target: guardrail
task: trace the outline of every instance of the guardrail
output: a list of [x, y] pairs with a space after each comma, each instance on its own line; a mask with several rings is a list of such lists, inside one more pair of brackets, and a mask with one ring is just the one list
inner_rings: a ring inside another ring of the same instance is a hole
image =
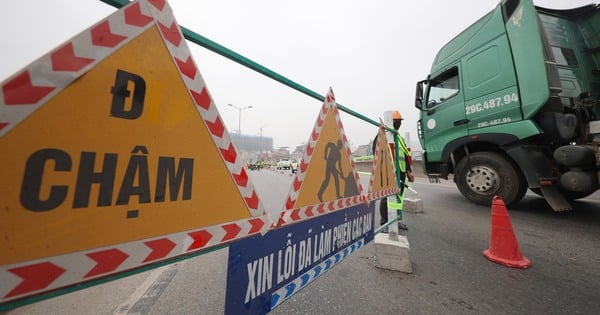
[[[207, 49], [235, 62], [253, 70], [289, 87], [322, 102], [325, 100], [325, 97], [289, 79], [284, 76], [269, 69], [209, 39], [181, 25], [179, 25], [185, 38], [191, 42]], [[338, 109], [346, 113], [373, 125], [378, 127], [380, 123], [336, 102]], [[98, 0], [120, 9], [131, 1], [125, 0]], [[399, 136], [397, 131], [391, 128], [386, 127], [387, 131], [392, 132], [395, 138]], [[398, 164], [397, 159], [394, 163]], [[398, 185], [402, 185], [399, 181]], [[398, 156], [398, 153], [393, 156]]]

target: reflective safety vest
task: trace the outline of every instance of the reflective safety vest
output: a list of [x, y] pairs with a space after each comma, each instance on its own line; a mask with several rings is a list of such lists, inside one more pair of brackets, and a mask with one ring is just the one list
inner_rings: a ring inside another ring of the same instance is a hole
[[[400, 172], [405, 173], [407, 168], [406, 161], [406, 157], [411, 158], [411, 152], [406, 145], [404, 140], [399, 134], [398, 137], [394, 137], [396, 141], [395, 140], [395, 145], [398, 149], [398, 158], [399, 168]], [[406, 189], [401, 189], [401, 194], [396, 195], [396, 202], [392, 201], [392, 196], [388, 197], [387, 204], [388, 204], [388, 208], [397, 210], [400, 216], [403, 208], [404, 194], [405, 196]]]
[[398, 148], [398, 155], [399, 167], [401, 172], [406, 172], [406, 158], [404, 157], [411, 157], [411, 152], [406, 145], [404, 140], [399, 134], [398, 137], [395, 137], [397, 140], [395, 144]]

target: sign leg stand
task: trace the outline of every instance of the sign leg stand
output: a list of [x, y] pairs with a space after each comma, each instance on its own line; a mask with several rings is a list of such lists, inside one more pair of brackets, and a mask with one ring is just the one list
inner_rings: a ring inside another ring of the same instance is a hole
[[[398, 234], [397, 215], [397, 210], [388, 208], [388, 220], [393, 223], [388, 226], [389, 234], [383, 233], [379, 233], [375, 235], [374, 244], [375, 242], [375, 266], [379, 268], [403, 272], [408, 273], [412, 273], [412, 266], [410, 258], [410, 246], [406, 236]], [[378, 202], [387, 202], [387, 199], [382, 199]]]

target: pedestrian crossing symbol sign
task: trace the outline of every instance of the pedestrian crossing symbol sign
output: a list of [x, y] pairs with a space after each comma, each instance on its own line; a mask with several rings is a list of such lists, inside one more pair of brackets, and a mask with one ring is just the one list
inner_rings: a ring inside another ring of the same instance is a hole
[[375, 148], [373, 154], [373, 170], [371, 174], [369, 189], [367, 196], [367, 200], [373, 200], [398, 193], [399, 189], [397, 183], [390, 145], [388, 145], [384, 125], [380, 124], [379, 131], [374, 146]]
[[[351, 151], [340, 118], [333, 91], [330, 90], [326, 97], [306, 146], [305, 152], [298, 171], [294, 180], [285, 206], [287, 210], [304, 208], [303, 214], [308, 210], [308, 215], [304, 216], [298, 214], [294, 217], [294, 221], [314, 215], [341, 209], [362, 202], [361, 194], [362, 190], [355, 164], [351, 158]], [[316, 210], [311, 208], [306, 209], [306, 207], [316, 206]]]

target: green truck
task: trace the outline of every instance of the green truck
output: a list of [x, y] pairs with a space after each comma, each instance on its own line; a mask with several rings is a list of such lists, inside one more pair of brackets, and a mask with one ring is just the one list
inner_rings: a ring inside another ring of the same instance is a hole
[[600, 6], [596, 4], [565, 10], [558, 10], [536, 7], [531, 0], [502, 0], [497, 7], [446, 44], [437, 54], [427, 79], [417, 83], [415, 106], [420, 110], [420, 118], [417, 125], [420, 141], [423, 148], [423, 169], [430, 179], [453, 179], [461, 193], [470, 201], [489, 206], [494, 195], [500, 195], [508, 206], [520, 201], [528, 189], [542, 196], [555, 211], [572, 210], [570, 201], [588, 196], [599, 189], [600, 143]]

